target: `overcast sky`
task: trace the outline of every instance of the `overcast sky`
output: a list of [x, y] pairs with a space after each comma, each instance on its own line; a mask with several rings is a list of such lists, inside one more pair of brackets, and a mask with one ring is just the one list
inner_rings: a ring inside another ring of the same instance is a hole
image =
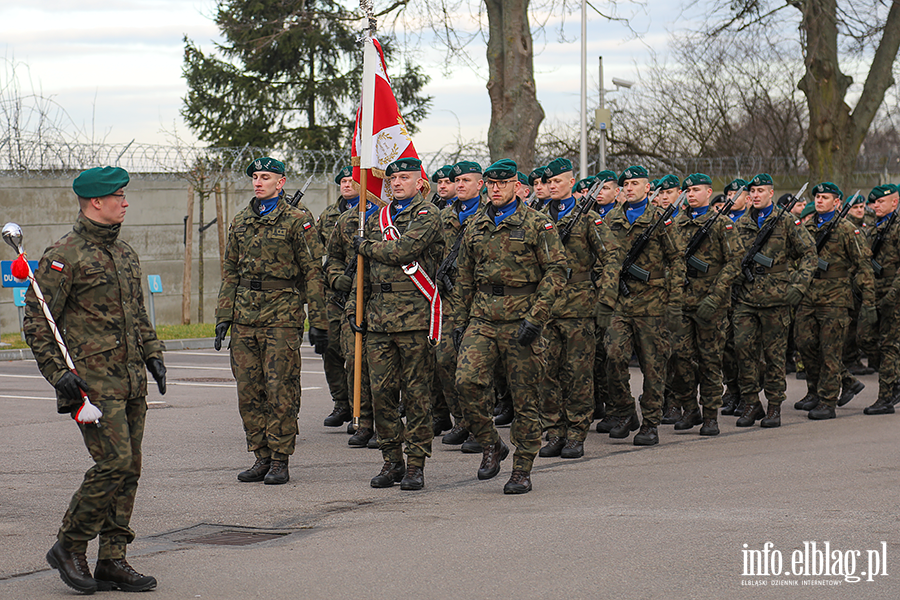
[[[181, 72], [185, 35], [209, 51], [219, 34], [212, 20], [215, 0], [118, 0], [114, 3], [96, 0], [32, 0], [0, 3], [0, 52], [7, 63], [0, 70], [0, 89], [6, 86], [13, 62], [23, 91], [34, 91], [53, 98], [88, 136], [109, 142], [171, 143], [173, 130], [184, 140], [196, 140], [181, 120], [179, 112], [186, 89]], [[485, 86], [487, 71], [481, 39], [470, 44], [473, 66], [456, 65], [448, 75], [440, 68], [445, 54], [426, 39], [413, 49], [414, 58], [433, 79], [425, 91], [435, 97], [432, 111], [414, 140], [420, 152], [433, 152], [457, 138], [485, 140], [490, 117], [490, 104]], [[598, 56], [603, 55], [606, 88], [612, 88], [611, 77], [636, 80], [638, 68], [647, 62], [650, 47], [664, 53], [668, 31], [677, 26], [678, 8], [652, 9], [639, 4], [630, 7], [633, 27], [643, 35], [638, 40], [624, 24], [607, 21], [588, 8], [588, 36], [589, 112], [597, 105]], [[545, 35], [535, 40], [535, 73], [538, 95], [549, 120], [578, 121], [580, 68], [579, 17], [578, 13], [565, 17], [565, 26], [560, 36], [560, 17], [549, 17]], [[461, 28], [472, 27], [471, 21], [460, 19]]]

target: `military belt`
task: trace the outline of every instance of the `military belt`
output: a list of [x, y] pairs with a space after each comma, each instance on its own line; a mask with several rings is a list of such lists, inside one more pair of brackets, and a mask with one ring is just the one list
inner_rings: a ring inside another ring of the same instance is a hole
[[754, 274], [758, 275], [762, 275], [779, 273], [786, 272], [788, 268], [787, 264], [774, 265], [768, 268], [764, 266], [759, 264], [755, 264]]
[[569, 272], [567, 275], [568, 282], [573, 283], [577, 283], [586, 281], [590, 280], [591, 276], [591, 272], [587, 272], [573, 273]]
[[688, 277], [698, 278], [702, 278], [711, 277], [716, 275], [721, 271], [723, 267], [721, 265], [716, 267], [709, 267], [706, 273], [692, 267], [687, 267], [686, 272]]
[[482, 284], [477, 287], [480, 292], [496, 296], [519, 296], [531, 294], [537, 292], [537, 284], [530, 284], [520, 287], [515, 287], [500, 285]]
[[263, 290], [275, 290], [292, 288], [296, 287], [294, 281], [288, 280], [269, 280], [265, 281], [253, 279], [240, 278], [239, 283], [240, 286], [249, 288], [256, 291]]
[[845, 278], [849, 276], [849, 271], [846, 269], [839, 269], [824, 271], [817, 269], [814, 274], [814, 278], [819, 279], [838, 279]]
[[373, 283], [373, 291], [379, 291], [383, 293], [402, 292], [418, 290], [414, 283], [410, 281], [404, 282], [389, 282]]

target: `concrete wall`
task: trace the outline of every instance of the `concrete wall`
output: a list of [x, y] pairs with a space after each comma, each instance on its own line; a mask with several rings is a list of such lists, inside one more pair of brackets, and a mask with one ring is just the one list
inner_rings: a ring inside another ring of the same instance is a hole
[[[154, 296], [157, 324], [176, 324], [181, 322], [182, 288], [184, 257], [184, 218], [187, 210], [188, 182], [181, 180], [160, 180], [133, 175], [126, 189], [129, 205], [120, 237], [135, 248], [140, 257], [144, 279], [145, 302], [148, 294], [146, 275], [161, 275], [164, 293]], [[46, 247], [70, 231], [78, 211], [77, 199], [71, 189], [72, 177], [48, 178], [0, 177], [0, 225], [11, 221], [23, 226], [24, 246], [30, 260], [38, 260]], [[220, 271], [217, 226], [213, 225], [204, 232], [204, 322], [214, 322], [216, 299], [221, 280]], [[223, 194], [223, 208], [228, 223], [252, 198], [252, 189], [249, 178], [244, 178], [229, 186], [227, 195]], [[191, 323], [198, 323], [199, 289], [199, 196], [195, 193], [192, 272]], [[328, 204], [337, 200], [339, 190], [335, 184], [312, 182], [304, 197], [303, 202], [318, 217]], [[20, 330], [17, 308], [13, 305], [13, 288], [0, 288], [0, 332], [7, 333]], [[204, 204], [204, 219], [208, 224], [216, 215], [214, 197], [209, 197]], [[15, 259], [14, 251], [6, 244], [0, 244], [0, 260]], [[291, 196], [302, 183], [289, 180], [285, 188]]]

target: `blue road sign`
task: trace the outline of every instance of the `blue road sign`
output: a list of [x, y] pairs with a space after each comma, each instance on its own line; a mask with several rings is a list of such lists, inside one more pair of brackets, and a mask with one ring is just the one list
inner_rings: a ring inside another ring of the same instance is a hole
[[25, 294], [28, 288], [16, 288], [13, 290], [14, 294], [14, 305], [17, 307], [25, 307]]
[[162, 293], [163, 289], [160, 275], [147, 275], [149, 288], [150, 293]]
[[[12, 276], [11, 269], [12, 261], [7, 260], [5, 261], [0, 261], [0, 274], [2, 274], [2, 287], [17, 288], [26, 288], [31, 284], [26, 280], [19, 282]], [[39, 261], [27, 261], [33, 272], [37, 270]]]

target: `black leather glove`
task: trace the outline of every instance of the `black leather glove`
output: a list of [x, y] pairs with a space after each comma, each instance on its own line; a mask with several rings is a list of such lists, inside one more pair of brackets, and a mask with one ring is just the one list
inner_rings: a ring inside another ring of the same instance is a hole
[[338, 291], [348, 293], [352, 290], [352, 284], [353, 282], [351, 277], [345, 274], [341, 274], [335, 279], [333, 284], [333, 288]]
[[542, 330], [542, 326], [530, 323], [527, 319], [523, 319], [522, 323], [521, 323], [517, 333], [517, 340], [520, 345], [525, 346], [530, 346], [539, 336]]
[[320, 329], [316, 327], [310, 326], [308, 334], [309, 335], [310, 345], [314, 346], [314, 352], [319, 355], [324, 354], [328, 346], [329, 339], [327, 330]]
[[153, 356], [152, 358], [148, 359], [146, 365], [148, 370], [151, 374], [156, 382], [161, 395], [165, 395], [166, 391], [166, 381], [165, 376], [167, 371], [162, 360]]
[[455, 351], [458, 353], [461, 347], [462, 342], [466, 327], [457, 327], [452, 330], [452, 339]]
[[72, 371], [66, 371], [56, 384], [55, 387], [62, 397], [73, 402], [77, 402], [82, 400], [82, 390], [87, 393], [88, 389], [87, 383]]
[[360, 333], [364, 335], [366, 334], [366, 324], [363, 320], [362, 326], [357, 326], [355, 320], [355, 315], [347, 315], [347, 319], [352, 332], [354, 333]]
[[231, 324], [231, 321], [224, 321], [217, 324], [215, 328], [215, 338], [214, 347], [216, 351], [221, 351], [222, 342], [226, 335]]
[[360, 250], [364, 245], [366, 241], [363, 237], [359, 236], [355, 236], [353, 240], [353, 247], [356, 253], [365, 255], [366, 254]]

